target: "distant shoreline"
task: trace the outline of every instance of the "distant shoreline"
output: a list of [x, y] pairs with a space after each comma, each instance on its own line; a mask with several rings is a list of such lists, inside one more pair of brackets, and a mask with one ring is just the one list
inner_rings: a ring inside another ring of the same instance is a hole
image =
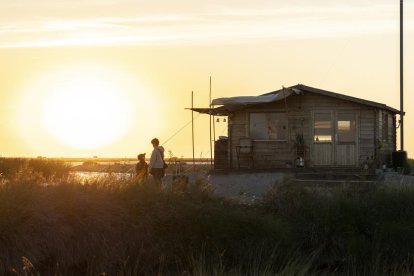
[[[80, 158], [74, 157], [44, 157], [40, 156], [38, 157], [2, 157], [0, 158], [9, 159], [41, 159], [54, 160], [66, 162], [122, 162], [126, 162], [137, 161], [137, 158], [127, 157], [123, 158], [109, 157], [96, 158], [78, 157]], [[180, 161], [183, 162], [192, 162], [193, 159], [188, 157], [184, 157], [180, 158], [176, 157], [167, 157], [164, 159], [168, 162]], [[210, 158], [195, 158], [194, 160], [197, 162], [210, 162]], [[145, 160], [149, 161], [149, 157]]]

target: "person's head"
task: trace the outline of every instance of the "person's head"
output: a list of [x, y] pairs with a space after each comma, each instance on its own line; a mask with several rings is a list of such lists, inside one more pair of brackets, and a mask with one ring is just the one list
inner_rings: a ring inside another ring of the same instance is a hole
[[145, 161], [145, 153], [141, 153], [143, 154], [139, 154], [137, 157], [139, 161]]
[[160, 146], [159, 145], [159, 140], [157, 138], [153, 138], [151, 141], [151, 143], [153, 146], [154, 147]]

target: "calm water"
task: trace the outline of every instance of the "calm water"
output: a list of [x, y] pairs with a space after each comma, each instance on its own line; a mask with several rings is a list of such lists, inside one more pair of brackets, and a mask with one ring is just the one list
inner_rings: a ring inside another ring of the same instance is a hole
[[83, 181], [91, 180], [93, 179], [100, 178], [104, 178], [110, 176], [114, 177], [114, 178], [119, 180], [128, 179], [134, 176], [134, 174], [132, 173], [117, 173], [97, 172], [87, 172], [77, 171], [75, 172], [71, 172], [71, 174], [75, 176], [80, 178]]

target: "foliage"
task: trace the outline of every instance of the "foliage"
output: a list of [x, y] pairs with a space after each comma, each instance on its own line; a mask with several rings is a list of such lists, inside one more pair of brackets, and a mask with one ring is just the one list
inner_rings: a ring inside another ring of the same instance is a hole
[[[254, 274], [271, 273], [279, 271], [295, 271], [291, 259], [286, 259], [284, 252], [275, 250], [279, 239], [276, 221], [252, 208], [235, 205], [224, 200], [210, 197], [205, 183], [198, 183], [187, 190], [179, 190], [168, 192], [156, 188], [153, 182], [140, 183], [133, 180], [121, 180], [111, 177], [94, 179], [82, 184], [75, 178], [68, 177], [46, 186], [36, 179], [11, 178], [0, 186], [0, 274], [9, 273], [13, 270], [21, 274], [27, 273], [27, 268], [34, 273], [45, 274], [66, 274], [81, 275], [105, 273], [127, 275], [180, 274], [184, 273], [197, 274], [253, 273]], [[307, 267], [305, 263], [299, 270]]]
[[11, 177], [15, 177], [19, 175], [23, 177], [35, 176], [43, 178], [47, 180], [54, 178], [61, 178], [66, 176], [69, 174], [70, 168], [65, 162], [57, 160], [52, 159], [38, 158], [34, 159], [14, 158], [0, 158], [0, 175], [7, 178]]
[[304, 147], [305, 145], [305, 141], [303, 133], [298, 133], [295, 135], [295, 139], [293, 141], [293, 145], [295, 149], [300, 147]]
[[54, 178], [53, 184], [45, 185], [41, 178], [15, 175], [8, 177], [0, 186], [0, 274], [43, 275], [96, 275], [104, 272], [109, 275], [152, 275], [156, 274], [225, 275], [285, 275], [366, 274], [370, 275], [411, 274], [414, 270], [412, 257], [414, 249], [414, 190], [410, 188], [392, 188], [379, 185], [357, 186], [350, 184], [346, 187], [319, 190], [307, 188], [289, 181], [276, 186], [266, 195], [261, 204], [253, 206], [242, 206], [211, 195], [209, 185], [200, 181], [186, 189], [160, 190], [151, 181], [139, 182], [134, 179], [120, 180], [112, 176], [85, 181], [69, 176]]
[[357, 272], [364, 274], [389, 275], [391, 271], [412, 271], [414, 265], [412, 258], [414, 251], [414, 216], [414, 188], [408, 187], [400, 188], [383, 186], [378, 184], [365, 186], [359, 185], [320, 191], [313, 190], [292, 183], [275, 187], [264, 200], [264, 207], [290, 227], [289, 242], [292, 246], [299, 248], [299, 252], [311, 254], [317, 252], [317, 258], [314, 259], [313, 268], [317, 270], [324, 270], [350, 274]]

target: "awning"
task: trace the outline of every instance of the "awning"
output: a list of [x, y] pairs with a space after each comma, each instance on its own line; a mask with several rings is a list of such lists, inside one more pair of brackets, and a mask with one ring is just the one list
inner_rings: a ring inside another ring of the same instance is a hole
[[212, 115], [217, 116], [227, 116], [236, 111], [244, 108], [249, 105], [255, 105], [264, 103], [268, 103], [277, 101], [282, 100], [293, 94], [293, 93], [298, 94], [302, 92], [300, 89], [294, 88], [282, 88], [281, 90], [258, 96], [245, 96], [229, 97], [213, 99], [212, 105], [221, 105], [220, 107], [204, 108], [187, 108], [200, 113]]
[[211, 108], [188, 108], [186, 109], [192, 110], [199, 113], [207, 114], [217, 116], [226, 116], [230, 115], [231, 111], [222, 106], [223, 107]]

